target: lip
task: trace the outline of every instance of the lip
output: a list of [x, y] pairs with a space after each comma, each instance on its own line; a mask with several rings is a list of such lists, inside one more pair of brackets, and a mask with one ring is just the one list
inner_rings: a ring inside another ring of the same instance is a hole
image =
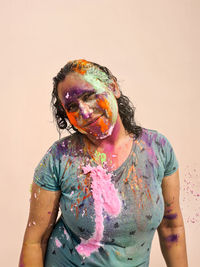
[[83, 126], [85, 127], [90, 125], [97, 121], [99, 118], [103, 116], [103, 114], [93, 119]]

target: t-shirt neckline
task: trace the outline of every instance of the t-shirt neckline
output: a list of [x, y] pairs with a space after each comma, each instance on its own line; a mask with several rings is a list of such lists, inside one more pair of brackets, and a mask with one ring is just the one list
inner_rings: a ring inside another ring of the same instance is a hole
[[[134, 150], [135, 146], [135, 141], [133, 137], [132, 139], [132, 145], [131, 150], [129, 154], [125, 160], [117, 169], [110, 171], [110, 172], [114, 174], [120, 171], [124, 166], [125, 165], [126, 165], [130, 158]], [[91, 156], [87, 150], [86, 148], [86, 153], [90, 159], [91, 159], [93, 164], [96, 166], [100, 165], [96, 162], [95, 161]], [[83, 145], [84, 146], [85, 146], [85, 142], [84, 144], [82, 133], [81, 135], [81, 142]]]

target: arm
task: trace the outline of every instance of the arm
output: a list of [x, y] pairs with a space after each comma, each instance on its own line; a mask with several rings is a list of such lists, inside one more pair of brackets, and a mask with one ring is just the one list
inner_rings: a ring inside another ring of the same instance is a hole
[[184, 267], [188, 267], [187, 258], [186, 246], [185, 239], [185, 233], [183, 220], [179, 204], [179, 191], [180, 187], [179, 182], [179, 172], [178, 170], [170, 176], [163, 177], [162, 188], [165, 205], [165, 210], [163, 219], [161, 223], [158, 228], [158, 232], [162, 254], [163, 254], [165, 261], [168, 267], [175, 267], [179, 266]]
[[19, 267], [43, 267], [43, 263], [46, 249], [47, 242], [56, 220], [58, 212], [60, 195], [60, 191], [49, 191], [43, 189], [33, 182], [31, 196], [29, 217], [24, 237], [22, 249], [20, 258]]

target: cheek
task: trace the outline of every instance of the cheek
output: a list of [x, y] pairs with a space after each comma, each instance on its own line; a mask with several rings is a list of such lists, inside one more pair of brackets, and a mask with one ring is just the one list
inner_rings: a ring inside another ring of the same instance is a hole
[[80, 132], [84, 134], [86, 134], [86, 131], [81, 127], [79, 125], [78, 120], [79, 122], [79, 117], [80, 117], [78, 113], [78, 112], [71, 113], [70, 111], [70, 113], [66, 112], [68, 118], [71, 124]]
[[76, 118], [78, 117], [76, 113], [76, 112], [71, 113], [67, 112], [67, 111], [62, 103], [63, 110], [64, 109], [67, 116], [71, 124], [76, 127], [77, 125], [77, 119]]
[[114, 122], [115, 122], [117, 116], [118, 110], [118, 108], [116, 100], [114, 97], [114, 96], [109, 95], [106, 97], [102, 97], [98, 99], [98, 104], [101, 109], [106, 111], [107, 117]]
[[70, 113], [66, 111], [67, 116], [71, 124], [76, 127], [78, 126], [77, 120], [78, 116], [77, 112]]
[[112, 116], [112, 111], [110, 107], [110, 105], [107, 99], [105, 98], [99, 98], [97, 101], [98, 105], [101, 109], [106, 111], [106, 112], [109, 117]]
[[102, 119], [104, 118], [100, 118], [99, 120], [99, 124], [101, 132], [104, 133], [109, 129], [109, 127], [107, 123], [104, 123], [106, 122]]

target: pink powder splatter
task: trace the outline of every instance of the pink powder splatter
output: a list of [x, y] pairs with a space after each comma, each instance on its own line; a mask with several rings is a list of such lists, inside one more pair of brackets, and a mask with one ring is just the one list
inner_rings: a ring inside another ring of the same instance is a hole
[[65, 229], [64, 228], [64, 233], [68, 241], [69, 238], [69, 235]]
[[55, 239], [55, 243], [58, 248], [60, 248], [62, 245], [60, 241], [56, 238]]
[[182, 209], [186, 218], [186, 222], [189, 223], [195, 224], [200, 222], [200, 176], [200, 172], [198, 169], [198, 165], [197, 167], [191, 166], [187, 166], [185, 172], [185, 177], [184, 179], [182, 188], [183, 192], [182, 205], [184, 206]]
[[87, 257], [93, 252], [97, 251], [101, 245], [100, 242], [103, 237], [104, 226], [103, 223], [104, 218], [103, 217], [103, 208], [109, 215], [116, 216], [120, 213], [121, 209], [121, 202], [118, 196], [117, 191], [111, 181], [112, 173], [107, 173], [105, 169], [100, 166], [94, 167], [89, 166], [83, 167], [84, 174], [90, 173], [91, 179], [92, 177], [92, 182], [91, 186], [94, 202], [95, 216], [96, 214], [95, 221], [96, 226], [95, 231], [93, 235], [90, 239], [86, 240], [82, 240], [80, 244], [76, 248], [79, 254], [83, 255]]

